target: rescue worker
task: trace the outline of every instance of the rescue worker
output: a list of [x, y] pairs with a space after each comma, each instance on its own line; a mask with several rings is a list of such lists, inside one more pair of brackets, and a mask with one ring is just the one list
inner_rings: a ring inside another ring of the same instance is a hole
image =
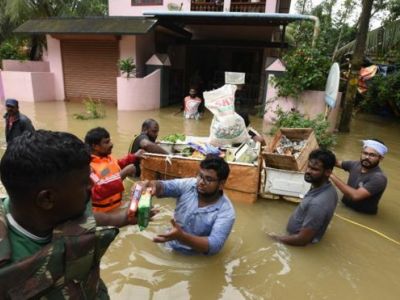
[[117, 160], [111, 155], [113, 144], [111, 141], [109, 132], [105, 129], [101, 127], [90, 129], [85, 137], [85, 143], [89, 145], [91, 152], [91, 163], [90, 161], [91, 172], [90, 177], [93, 183], [92, 190], [92, 201], [93, 211], [100, 212], [108, 212], [121, 206], [122, 194], [124, 190], [123, 181], [127, 176], [135, 176], [136, 170], [134, 163], [139, 161], [142, 156], [143, 150], [139, 150], [136, 154], [129, 154], [121, 159]]
[[1, 179], [10, 198], [0, 200], [0, 299], [109, 299], [106, 287], [100, 277], [100, 260], [110, 244], [119, 232], [118, 228], [136, 222], [135, 218], [128, 222], [127, 210], [122, 210], [112, 213], [92, 213], [90, 198], [90, 154], [85, 144], [75, 136], [69, 133], [39, 130], [35, 132], [26, 132], [8, 146], [0, 162]]

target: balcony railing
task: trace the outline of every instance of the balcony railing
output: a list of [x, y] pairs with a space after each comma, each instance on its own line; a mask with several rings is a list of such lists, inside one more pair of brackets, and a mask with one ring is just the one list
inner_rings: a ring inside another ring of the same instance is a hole
[[223, 2], [218, 4], [214, 2], [193, 2], [192, 0], [191, 5], [191, 11], [223, 11]]
[[[265, 1], [261, 1], [259, 2], [253, 2], [247, 1], [240, 2], [232, 1], [230, 5], [230, 12], [258, 12], [262, 13], [265, 12]], [[199, 2], [191, 1], [191, 11], [223, 11], [223, 1], [217, 2]]]
[[231, 12], [258, 12], [262, 13], [265, 12], [265, 2], [257, 2], [253, 3], [247, 2], [231, 2], [230, 9]]

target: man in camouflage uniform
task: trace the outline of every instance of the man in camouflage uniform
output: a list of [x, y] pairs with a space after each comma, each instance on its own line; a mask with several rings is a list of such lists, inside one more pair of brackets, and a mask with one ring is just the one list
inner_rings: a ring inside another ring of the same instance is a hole
[[89, 174], [90, 154], [84, 143], [72, 134], [39, 130], [35, 132], [26, 132], [10, 144], [0, 162], [1, 179], [10, 197], [0, 201], [0, 299], [27, 299], [31, 298], [50, 299], [109, 299], [107, 290], [99, 275], [100, 271], [99, 266], [101, 257], [119, 232], [117, 228], [128, 224], [127, 214], [125, 210], [118, 211], [112, 214], [97, 213], [93, 214], [91, 208]]

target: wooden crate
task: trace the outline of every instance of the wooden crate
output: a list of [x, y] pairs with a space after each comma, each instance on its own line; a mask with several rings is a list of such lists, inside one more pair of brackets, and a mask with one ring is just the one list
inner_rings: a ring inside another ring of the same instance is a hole
[[[200, 159], [182, 157], [178, 156], [167, 158], [167, 156], [160, 154], [153, 154], [147, 153], [148, 157], [141, 161], [141, 180], [161, 180], [177, 178], [184, 178], [195, 177], [199, 171]], [[261, 155], [257, 164], [258, 165], [242, 163], [229, 163], [230, 169], [230, 173], [227, 181], [224, 187], [224, 191], [232, 201], [251, 203], [255, 202], [257, 199], [259, 187], [260, 172], [261, 164]], [[171, 163], [166, 160], [169, 159]]]
[[[272, 168], [297, 171], [305, 170], [307, 163], [309, 154], [315, 149], [319, 148], [313, 129], [309, 128], [281, 128], [275, 135], [270, 144], [270, 145], [263, 149], [262, 155], [265, 161], [266, 166]], [[306, 140], [307, 142], [297, 158], [291, 155], [284, 155], [278, 154], [273, 152], [277, 146], [282, 136], [284, 135], [291, 140], [297, 141]]]

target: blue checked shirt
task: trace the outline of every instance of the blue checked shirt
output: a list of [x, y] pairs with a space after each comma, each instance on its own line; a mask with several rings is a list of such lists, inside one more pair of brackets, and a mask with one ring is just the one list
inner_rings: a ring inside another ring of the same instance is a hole
[[[164, 193], [160, 197], [170, 197], [177, 198], [176, 207], [174, 217], [177, 223], [181, 226], [182, 230], [190, 234], [198, 236], [208, 237], [209, 251], [203, 254], [210, 255], [215, 254], [221, 250], [226, 240], [230, 233], [235, 220], [235, 212], [232, 204], [228, 198], [224, 195], [220, 197], [216, 203], [203, 207], [198, 207], [198, 195], [196, 187], [196, 178], [190, 178], [188, 179], [177, 179], [165, 181], [161, 181]], [[177, 251], [187, 254], [193, 254], [197, 252], [191, 248], [173, 239], [173, 241], [168, 242], [168, 246]]]

